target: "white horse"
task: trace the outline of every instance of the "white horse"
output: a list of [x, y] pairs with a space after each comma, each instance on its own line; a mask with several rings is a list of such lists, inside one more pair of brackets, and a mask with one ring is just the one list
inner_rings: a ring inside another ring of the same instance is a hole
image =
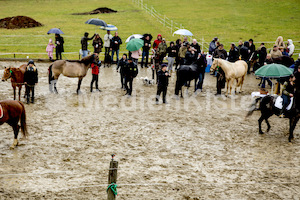
[[235, 89], [235, 92], [237, 92], [237, 87], [240, 87], [240, 92], [242, 92], [242, 88], [245, 76], [247, 73], [248, 66], [246, 62], [242, 60], [239, 60], [233, 63], [222, 59], [214, 59], [213, 63], [211, 67], [211, 71], [215, 71], [219, 66], [224, 71], [227, 85], [226, 96], [228, 95], [228, 89], [230, 86], [230, 95], [231, 93], [231, 92], [234, 80], [238, 81], [237, 82]]

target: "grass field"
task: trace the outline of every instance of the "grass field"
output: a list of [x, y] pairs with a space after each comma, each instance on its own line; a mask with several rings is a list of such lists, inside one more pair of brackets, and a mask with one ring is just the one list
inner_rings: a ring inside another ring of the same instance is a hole
[[[56, 27], [60, 28], [64, 31], [65, 47], [65, 52], [78, 52], [80, 48], [80, 39], [85, 31], [94, 33], [96, 27], [83, 23], [89, 19], [97, 17], [117, 26], [120, 37], [124, 40], [130, 35], [136, 33], [142, 33], [150, 32], [154, 36], [160, 33], [169, 41], [175, 40], [170, 31], [144, 11], [133, 4], [131, 0], [100, 1], [94, 0], [83, 1], [75, 0], [71, 1], [45, 0], [19, 0], [15, 1], [0, 1], [0, 18], [21, 15], [29, 16], [42, 23], [43, 27], [28, 29], [9, 30], [5, 29], [0, 29], [0, 53], [27, 52], [45, 53], [45, 49], [49, 38], [54, 38], [54, 35], [47, 35], [46, 32], [51, 28]], [[196, 38], [203, 38], [208, 42], [215, 36], [219, 37], [221, 42], [225, 44], [227, 50], [230, 42], [236, 42], [241, 39], [246, 40], [252, 38], [256, 41], [275, 41], [278, 36], [282, 35], [285, 41], [290, 38], [296, 41], [300, 41], [300, 29], [296, 26], [300, 24], [300, 2], [296, 0], [277, 1], [265, 0], [243, 1], [234, 0], [228, 1], [222, 0], [210, 1], [206, 0], [202, 1], [192, 0], [193, 1], [181, 0], [169, 1], [147, 0], [143, 2], [154, 7], [159, 13], [164, 14], [175, 22], [180, 23], [195, 34]], [[72, 13], [91, 11], [99, 7], [109, 7], [119, 12], [113, 14], [85, 15], [72, 15]], [[28, 55], [31, 57], [48, 58], [46, 55]], [[73, 55], [66, 55], [69, 59], [79, 57], [74, 53]], [[103, 37], [106, 31], [100, 30], [96, 30]], [[125, 51], [125, 44], [123, 44], [120, 50]], [[299, 43], [295, 43], [296, 49], [300, 48]], [[12, 57], [12, 55], [3, 55], [0, 57]], [[17, 55], [17, 57], [26, 57], [26, 55]]]

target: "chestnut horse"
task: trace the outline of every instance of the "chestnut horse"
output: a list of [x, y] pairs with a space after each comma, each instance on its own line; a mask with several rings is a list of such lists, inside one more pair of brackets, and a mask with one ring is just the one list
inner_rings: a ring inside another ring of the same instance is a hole
[[58, 60], [51, 64], [49, 68], [49, 88], [50, 92], [53, 92], [53, 84], [54, 86], [54, 90], [57, 94], [58, 93], [57, 91], [56, 84], [59, 77], [62, 74], [67, 77], [74, 78], [78, 77], [79, 81], [78, 82], [77, 94], [81, 93], [80, 92], [80, 88], [82, 80], [86, 75], [91, 63], [96, 62], [98, 63], [99, 59], [98, 54], [92, 54], [92, 55], [85, 57], [78, 61], [74, 61]]
[[18, 68], [11, 67], [5, 68], [3, 78], [2, 76], [2, 81], [6, 81], [10, 78], [11, 78], [11, 82], [13, 89], [14, 96], [14, 100], [16, 100], [16, 87], [18, 87], [19, 100], [20, 102], [21, 94], [22, 87], [24, 83], [24, 74], [27, 66], [25, 63]]
[[[21, 128], [22, 133], [25, 138], [28, 135], [26, 121], [26, 115], [25, 108], [22, 102], [13, 100], [3, 100], [5, 101], [0, 101], [0, 125], [4, 124], [5, 123], [9, 124], [13, 129], [14, 133], [14, 141], [11, 147], [9, 148], [14, 149], [18, 144], [18, 137], [19, 129]], [[19, 122], [20, 120], [20, 124], [19, 126]]]
[[217, 59], [215, 58], [211, 67], [211, 71], [215, 71], [219, 66], [224, 71], [227, 85], [226, 97], [228, 94], [228, 90], [230, 87], [230, 95], [231, 93], [231, 92], [234, 80], [236, 80], [237, 84], [235, 88], [235, 92], [237, 92], [237, 87], [240, 87], [240, 92], [242, 92], [242, 88], [245, 76], [247, 74], [248, 66], [246, 62], [242, 60], [239, 60], [233, 63], [230, 62], [222, 59]]

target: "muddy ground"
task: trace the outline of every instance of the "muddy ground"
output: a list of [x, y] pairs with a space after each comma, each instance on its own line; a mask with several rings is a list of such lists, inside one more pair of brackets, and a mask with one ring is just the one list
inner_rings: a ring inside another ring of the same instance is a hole
[[[216, 80], [207, 73], [204, 82], [204, 91], [194, 96], [191, 89], [184, 99], [177, 100], [172, 98], [174, 92], [175, 74], [171, 78], [167, 97], [169, 104], [154, 105], [155, 86], [145, 86], [139, 78], [152, 75], [150, 70], [142, 69], [134, 82], [133, 97], [127, 99], [120, 87], [119, 75], [114, 67], [101, 69], [99, 81], [101, 92], [89, 93], [89, 86], [91, 79], [91, 72], [83, 79], [81, 94], [75, 95], [77, 80], [61, 76], [58, 82], [59, 95], [49, 93], [47, 78], [47, 64], [37, 63], [39, 74], [39, 83], [36, 88], [36, 104], [26, 105], [29, 132], [30, 136], [25, 140], [20, 139], [20, 145], [14, 150], [8, 149], [13, 141], [12, 128], [5, 124], [0, 127], [0, 199], [106, 199], [107, 178], [110, 159], [113, 152], [119, 162], [118, 179], [118, 199], [261, 199], [300, 199], [300, 160], [299, 153], [300, 149], [299, 124], [295, 131], [295, 140], [292, 145], [288, 143], [288, 120], [273, 116], [270, 121], [272, 127], [269, 133], [258, 135], [258, 123], [259, 113], [255, 112], [251, 117], [245, 120], [246, 110], [251, 101], [250, 93], [257, 90], [258, 81], [252, 74], [246, 77], [243, 93], [227, 98], [214, 96]], [[0, 82], [0, 100], [12, 99], [12, 90], [9, 82]], [[0, 75], [2, 78], [4, 66], [18, 66], [24, 63], [0, 62]], [[267, 129], [265, 123], [262, 128]]]

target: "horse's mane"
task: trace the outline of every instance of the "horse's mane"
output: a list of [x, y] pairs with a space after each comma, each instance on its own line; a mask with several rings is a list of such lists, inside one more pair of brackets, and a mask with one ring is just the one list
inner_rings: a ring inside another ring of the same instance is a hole
[[94, 54], [93, 54], [89, 56], [87, 56], [85, 57], [80, 60], [67, 60], [68, 62], [72, 62], [83, 63], [87, 65], [88, 64], [92, 63], [94, 58]]

